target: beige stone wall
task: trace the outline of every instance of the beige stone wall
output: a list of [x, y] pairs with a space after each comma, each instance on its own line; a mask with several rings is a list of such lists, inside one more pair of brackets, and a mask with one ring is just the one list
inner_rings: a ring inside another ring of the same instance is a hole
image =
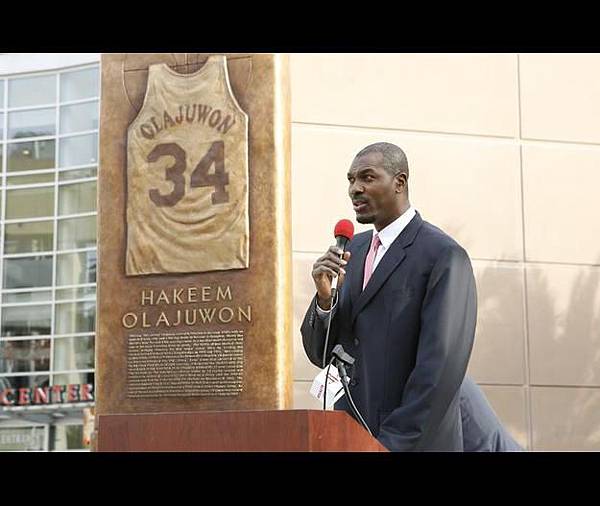
[[310, 273], [312, 263], [332, 241], [332, 229], [338, 218], [355, 216], [347, 199], [345, 174], [356, 151], [375, 141], [393, 142], [404, 148], [410, 162], [410, 200], [426, 219], [444, 229], [468, 249], [477, 279], [479, 309], [476, 343], [468, 371], [482, 387], [502, 420], [520, 443], [533, 450], [600, 450], [600, 127], [600, 54], [295, 54], [290, 57], [292, 85], [292, 167], [294, 290], [294, 408], [320, 408], [307, 392], [317, 370], [305, 357], [298, 328], [313, 291]]

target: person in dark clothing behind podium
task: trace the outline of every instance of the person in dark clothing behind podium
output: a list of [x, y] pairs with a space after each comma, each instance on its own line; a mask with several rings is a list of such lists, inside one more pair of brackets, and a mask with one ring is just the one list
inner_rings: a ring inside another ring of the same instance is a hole
[[[465, 451], [519, 449], [499, 423], [477, 386], [467, 380], [463, 383], [473, 343], [477, 310], [476, 287], [470, 260], [465, 250], [442, 230], [424, 221], [409, 202], [408, 183], [409, 171], [406, 156], [399, 147], [388, 143], [378, 143], [366, 147], [357, 154], [347, 174], [349, 195], [359, 223], [372, 223], [375, 230], [355, 235], [341, 259], [341, 251], [334, 245], [313, 265], [312, 275], [317, 291], [307, 310], [301, 329], [305, 352], [313, 364], [323, 368], [330, 362], [333, 346], [340, 343], [355, 359], [349, 387], [356, 406], [372, 432], [382, 445], [392, 451]], [[344, 395], [334, 406], [353, 415], [347, 399]], [[332, 302], [331, 285], [333, 277], [338, 276], [338, 293]], [[330, 336], [325, 350], [326, 327], [331, 317]]]
[[523, 451], [523, 449], [503, 426], [478, 385], [467, 375], [461, 385], [460, 394], [460, 405], [463, 442], [463, 448], [465, 452], [478, 452]]

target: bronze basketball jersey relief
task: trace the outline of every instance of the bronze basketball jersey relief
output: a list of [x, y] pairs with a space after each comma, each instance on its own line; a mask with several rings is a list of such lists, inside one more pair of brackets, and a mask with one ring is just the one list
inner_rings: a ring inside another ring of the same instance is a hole
[[127, 236], [126, 275], [201, 272], [247, 268], [249, 264], [248, 171], [248, 119], [233, 95], [228, 77], [225, 56], [211, 56], [200, 70], [193, 74], [178, 74], [164, 64], [150, 65], [147, 88], [143, 105], [138, 115], [128, 128], [127, 167]]

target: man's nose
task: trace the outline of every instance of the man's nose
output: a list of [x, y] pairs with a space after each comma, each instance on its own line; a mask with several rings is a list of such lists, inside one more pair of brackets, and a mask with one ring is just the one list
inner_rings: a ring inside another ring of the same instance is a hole
[[349, 193], [350, 197], [354, 197], [357, 194], [361, 194], [364, 190], [364, 189], [361, 184], [355, 182], [350, 185], [349, 189]]

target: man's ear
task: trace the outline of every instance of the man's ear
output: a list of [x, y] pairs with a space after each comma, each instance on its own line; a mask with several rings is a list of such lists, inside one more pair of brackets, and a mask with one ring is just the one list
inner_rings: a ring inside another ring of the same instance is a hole
[[407, 185], [407, 180], [408, 178], [406, 173], [402, 172], [401, 172], [395, 175], [396, 192], [400, 193], [406, 189]]

